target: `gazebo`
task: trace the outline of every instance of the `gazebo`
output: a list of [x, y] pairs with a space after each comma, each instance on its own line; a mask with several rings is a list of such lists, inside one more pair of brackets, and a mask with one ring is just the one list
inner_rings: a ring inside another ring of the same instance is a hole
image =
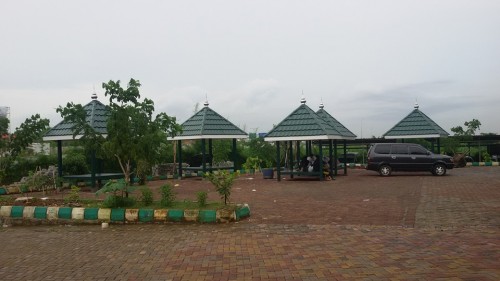
[[[341, 134], [343, 141], [344, 159], [346, 159], [347, 147], [346, 140], [354, 140], [357, 136], [348, 129], [336, 119], [325, 110], [322, 102], [319, 107], [320, 109], [315, 113], [319, 116], [324, 120], [337, 131]], [[334, 159], [338, 159], [337, 154], [337, 150], [338, 140], [334, 138], [333, 143]], [[334, 161], [333, 166], [334, 164], [334, 174], [337, 175], [337, 161]], [[344, 174], [347, 174], [347, 161], [344, 165]], [[332, 149], [331, 144], [331, 140], [328, 145], [331, 152]]]
[[[415, 139], [420, 138], [429, 139], [433, 139], [437, 140], [437, 153], [440, 153], [440, 138], [450, 136], [447, 132], [430, 118], [421, 111], [420, 112], [418, 103], [415, 103], [413, 111], [383, 135], [384, 138], [389, 139], [400, 139], [404, 142], [405, 139]], [[434, 151], [434, 142], [432, 142], [433, 148]]]
[[[219, 169], [231, 169], [236, 172], [236, 139], [248, 139], [248, 134], [210, 108], [208, 101], [205, 101], [203, 108], [183, 123], [181, 125], [182, 129], [182, 133], [172, 138], [168, 138], [171, 140], [178, 141], [177, 146], [179, 164], [178, 165], [178, 173], [181, 178], [183, 169], [194, 171], [200, 171], [204, 173]], [[215, 167], [213, 164], [213, 145], [212, 141], [216, 139], [220, 140], [225, 139], [232, 139], [232, 145], [233, 167]], [[182, 140], [201, 140], [202, 152], [202, 161], [200, 167], [182, 167]], [[206, 149], [206, 143], [208, 139], [208, 156]]]
[[[324, 179], [323, 168], [323, 145], [328, 142], [329, 148], [329, 159], [333, 159], [333, 141], [351, 139], [356, 138], [346, 132], [347, 129], [338, 122], [331, 122], [331, 119], [326, 119], [327, 115], [336, 121], [333, 117], [320, 109], [321, 116], [319, 115], [306, 105], [306, 99], [302, 97], [301, 105], [276, 126], [265, 136], [264, 141], [276, 142], [277, 154], [277, 180], [281, 181], [281, 174], [289, 174], [293, 179], [294, 175], [318, 177], [320, 180]], [[300, 162], [300, 142], [306, 141], [306, 154], [311, 155], [313, 142], [319, 144], [319, 172], [306, 172], [294, 170], [294, 161]], [[280, 166], [280, 145], [283, 141], [287, 145], [288, 161], [288, 169], [282, 170]], [[294, 157], [293, 141], [295, 144], [295, 148], [296, 152]], [[334, 168], [330, 164], [330, 174]]]
[[[63, 120], [48, 131], [43, 138], [44, 141], [57, 141], [58, 176], [62, 178], [63, 174], [62, 165], [63, 161], [62, 156], [62, 142], [68, 140], [81, 139], [84, 135], [74, 135], [73, 127], [76, 124]], [[97, 100], [97, 95], [94, 93], [91, 98], [93, 100], [84, 106], [84, 110], [86, 111], [86, 120], [92, 127], [95, 131], [105, 137], [107, 136], [107, 120], [109, 115], [109, 111], [104, 104]], [[98, 173], [97, 169], [95, 153], [92, 153], [91, 158], [91, 174], [65, 176], [65, 178], [70, 179], [91, 180], [92, 184], [92, 188], [96, 186], [96, 180], [100, 181], [100, 180], [104, 179], [119, 178], [123, 177], [123, 174], [117, 173]]]

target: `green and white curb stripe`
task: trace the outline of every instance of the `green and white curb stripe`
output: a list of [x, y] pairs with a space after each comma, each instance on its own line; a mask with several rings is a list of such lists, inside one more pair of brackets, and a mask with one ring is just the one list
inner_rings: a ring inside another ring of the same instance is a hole
[[0, 206], [0, 221], [6, 221], [26, 223], [33, 222], [60, 223], [93, 223], [97, 224], [102, 222], [119, 223], [158, 223], [175, 222], [224, 223], [237, 221], [250, 216], [250, 209], [248, 204], [240, 205], [236, 210], [228, 210], [224, 209], [216, 210], [207, 210], [189, 209], [185, 210], [177, 209], [147, 209], [95, 208], [67, 207], [18, 206]]
[[499, 162], [469, 162], [468, 161], [467, 166], [499, 166]]

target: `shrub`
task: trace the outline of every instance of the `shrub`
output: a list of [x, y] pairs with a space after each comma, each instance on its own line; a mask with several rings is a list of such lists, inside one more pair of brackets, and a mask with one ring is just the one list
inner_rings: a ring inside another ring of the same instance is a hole
[[206, 206], [207, 194], [208, 196], [207, 192], [203, 191], [199, 191], [198, 193], [197, 191], [197, 199], [199, 207], [203, 207]]
[[147, 176], [151, 174], [151, 166], [148, 161], [143, 160], [139, 160], [137, 165], [136, 172], [136, 177], [140, 180], [138, 181], [139, 185], [143, 185], [146, 183], [147, 177]]
[[226, 170], [220, 170], [211, 174], [207, 172], [204, 176], [215, 186], [217, 191], [223, 200], [226, 206], [228, 201], [231, 193], [231, 190], [234, 180], [239, 174], [238, 172], [232, 173]]
[[103, 206], [107, 208], [116, 208], [133, 207], [136, 202], [135, 198], [116, 196], [118, 195], [109, 195], [103, 202]]
[[160, 186], [161, 197], [161, 201], [160, 202], [161, 206], [167, 207], [172, 205], [172, 204], [175, 200], [176, 195], [171, 185], [167, 184]]
[[75, 203], [80, 201], [80, 195], [79, 197], [80, 188], [76, 186], [72, 185], [74, 186], [71, 186], [71, 190], [69, 194], [66, 198], [65, 201], [68, 202], [75, 202]]
[[153, 202], [153, 193], [149, 187], [145, 186], [140, 189], [141, 195], [140, 200], [143, 204], [144, 206], [148, 206], [152, 204]]
[[85, 174], [89, 172], [89, 170], [87, 164], [85, 155], [81, 153], [75, 152], [71, 152], [65, 156], [63, 163], [63, 171], [67, 174], [74, 175]]
[[482, 157], [483, 162], [491, 162], [491, 157], [487, 152], [483, 152]]
[[128, 183], [123, 179], [120, 179], [116, 180], [108, 181], [101, 189], [96, 192], [96, 196], [97, 195], [104, 193], [112, 193], [116, 196], [118, 191], [119, 193], [120, 191], [122, 197], [135, 190], [135, 187], [128, 185]]
[[243, 165], [243, 167], [247, 172], [248, 173], [253, 170], [253, 174], [254, 173], [259, 170], [260, 170], [260, 167], [262, 160], [259, 159], [259, 157], [248, 157]]

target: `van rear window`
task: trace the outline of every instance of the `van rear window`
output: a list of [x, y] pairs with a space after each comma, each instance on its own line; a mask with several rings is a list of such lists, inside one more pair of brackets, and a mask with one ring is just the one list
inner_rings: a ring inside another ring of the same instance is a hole
[[389, 144], [378, 144], [380, 145], [376, 145], [375, 148], [374, 152], [378, 154], [390, 154], [390, 149], [391, 145]]

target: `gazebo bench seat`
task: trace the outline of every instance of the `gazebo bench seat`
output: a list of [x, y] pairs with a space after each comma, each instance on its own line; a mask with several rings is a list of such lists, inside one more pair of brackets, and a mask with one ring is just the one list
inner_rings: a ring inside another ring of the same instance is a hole
[[289, 171], [280, 171], [280, 174], [283, 175], [299, 176], [314, 177], [318, 177], [318, 178], [322, 176], [322, 173], [320, 172], [311, 172], [297, 171], [293, 171], [287, 170]]

